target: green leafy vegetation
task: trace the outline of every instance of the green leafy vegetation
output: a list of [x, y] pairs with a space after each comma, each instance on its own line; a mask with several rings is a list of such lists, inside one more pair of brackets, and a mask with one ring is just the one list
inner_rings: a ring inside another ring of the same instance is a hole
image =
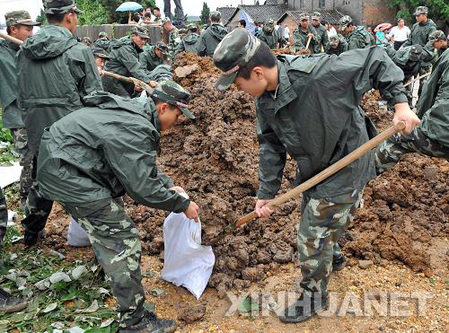
[[398, 10], [397, 15], [398, 18], [403, 18], [410, 23], [414, 23], [416, 21], [414, 16], [414, 12], [417, 6], [427, 6], [429, 10], [428, 17], [435, 21], [444, 21], [449, 15], [449, 2], [445, 0], [389, 0], [388, 5], [391, 8], [395, 8]]

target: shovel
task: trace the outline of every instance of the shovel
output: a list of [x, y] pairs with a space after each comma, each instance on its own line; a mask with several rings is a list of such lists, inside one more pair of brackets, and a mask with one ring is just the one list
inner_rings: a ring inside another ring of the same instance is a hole
[[[269, 202], [266, 206], [273, 210], [291, 199], [296, 198], [303, 192], [309, 189], [323, 181], [358, 159], [389, 138], [398, 132], [402, 131], [405, 127], [405, 123], [401, 121], [397, 124], [396, 128], [393, 126], [376, 136], [343, 158], [322, 171], [316, 175], [293, 189]], [[225, 231], [232, 230], [242, 226], [257, 217], [257, 213], [254, 211], [225, 227]]]

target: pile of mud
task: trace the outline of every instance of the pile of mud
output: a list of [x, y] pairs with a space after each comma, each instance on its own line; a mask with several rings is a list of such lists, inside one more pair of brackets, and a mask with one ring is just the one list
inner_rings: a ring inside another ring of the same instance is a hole
[[[233, 88], [223, 93], [213, 87], [219, 74], [210, 58], [200, 58], [192, 54], [181, 54], [173, 67], [178, 68], [198, 64], [197, 68], [188, 76], [173, 78], [192, 93], [190, 108], [196, 116], [195, 122], [184, 119], [173, 129], [163, 134], [160, 145], [162, 150], [158, 159], [161, 169], [174, 179], [175, 184], [184, 188], [201, 209], [200, 215], [203, 229], [203, 244], [210, 244], [228, 224], [253, 210], [258, 183], [258, 147], [255, 129], [255, 104], [250, 96]], [[429, 248], [433, 238], [447, 236], [449, 229], [445, 214], [449, 213], [448, 164], [440, 160], [411, 155], [393, 169], [370, 183], [366, 190], [364, 208], [360, 210], [348, 236], [344, 242], [344, 249], [351, 263], [356, 258], [370, 259], [377, 263], [382, 258], [389, 260], [398, 259], [417, 271], [429, 271]], [[296, 228], [301, 216], [297, 208], [300, 201], [296, 200], [286, 204], [268, 219], [253, 221], [239, 230], [220, 236], [214, 244], [216, 264], [210, 285], [219, 289], [225, 289], [230, 287], [245, 288], [253, 281], [259, 280], [276, 265], [296, 260]], [[142, 206], [138, 206], [128, 197], [127, 209], [140, 228], [144, 251], [154, 254], [161, 254], [163, 250], [162, 226], [166, 213]], [[370, 95], [362, 103], [375, 121], [385, 121], [386, 115], [381, 115], [377, 104], [378, 96]], [[291, 190], [295, 172], [295, 163], [288, 161], [281, 191]]]

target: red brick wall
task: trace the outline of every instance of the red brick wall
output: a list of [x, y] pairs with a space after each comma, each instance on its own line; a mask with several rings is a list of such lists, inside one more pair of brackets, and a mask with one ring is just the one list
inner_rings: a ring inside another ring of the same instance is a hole
[[381, 23], [388, 22], [396, 26], [395, 19], [395, 10], [387, 7], [388, 0], [363, 0], [363, 25], [368, 26], [375, 26]]

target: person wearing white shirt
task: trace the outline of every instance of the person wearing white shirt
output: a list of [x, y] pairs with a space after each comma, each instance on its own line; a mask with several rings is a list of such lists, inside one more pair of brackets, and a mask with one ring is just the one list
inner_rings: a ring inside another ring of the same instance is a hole
[[398, 25], [392, 28], [390, 33], [389, 33], [388, 37], [390, 41], [394, 42], [394, 46], [393, 44], [395, 50], [398, 50], [401, 46], [407, 39], [410, 33], [410, 29], [406, 26], [404, 24], [404, 19], [400, 18], [398, 21]]
[[287, 24], [284, 24], [283, 27], [283, 32], [282, 36], [286, 39], [285, 40], [289, 41], [290, 37], [290, 31]]
[[326, 21], [321, 21], [321, 25], [322, 23], [327, 31], [327, 32], [329, 39], [332, 37], [336, 37], [338, 35], [336, 29]]

